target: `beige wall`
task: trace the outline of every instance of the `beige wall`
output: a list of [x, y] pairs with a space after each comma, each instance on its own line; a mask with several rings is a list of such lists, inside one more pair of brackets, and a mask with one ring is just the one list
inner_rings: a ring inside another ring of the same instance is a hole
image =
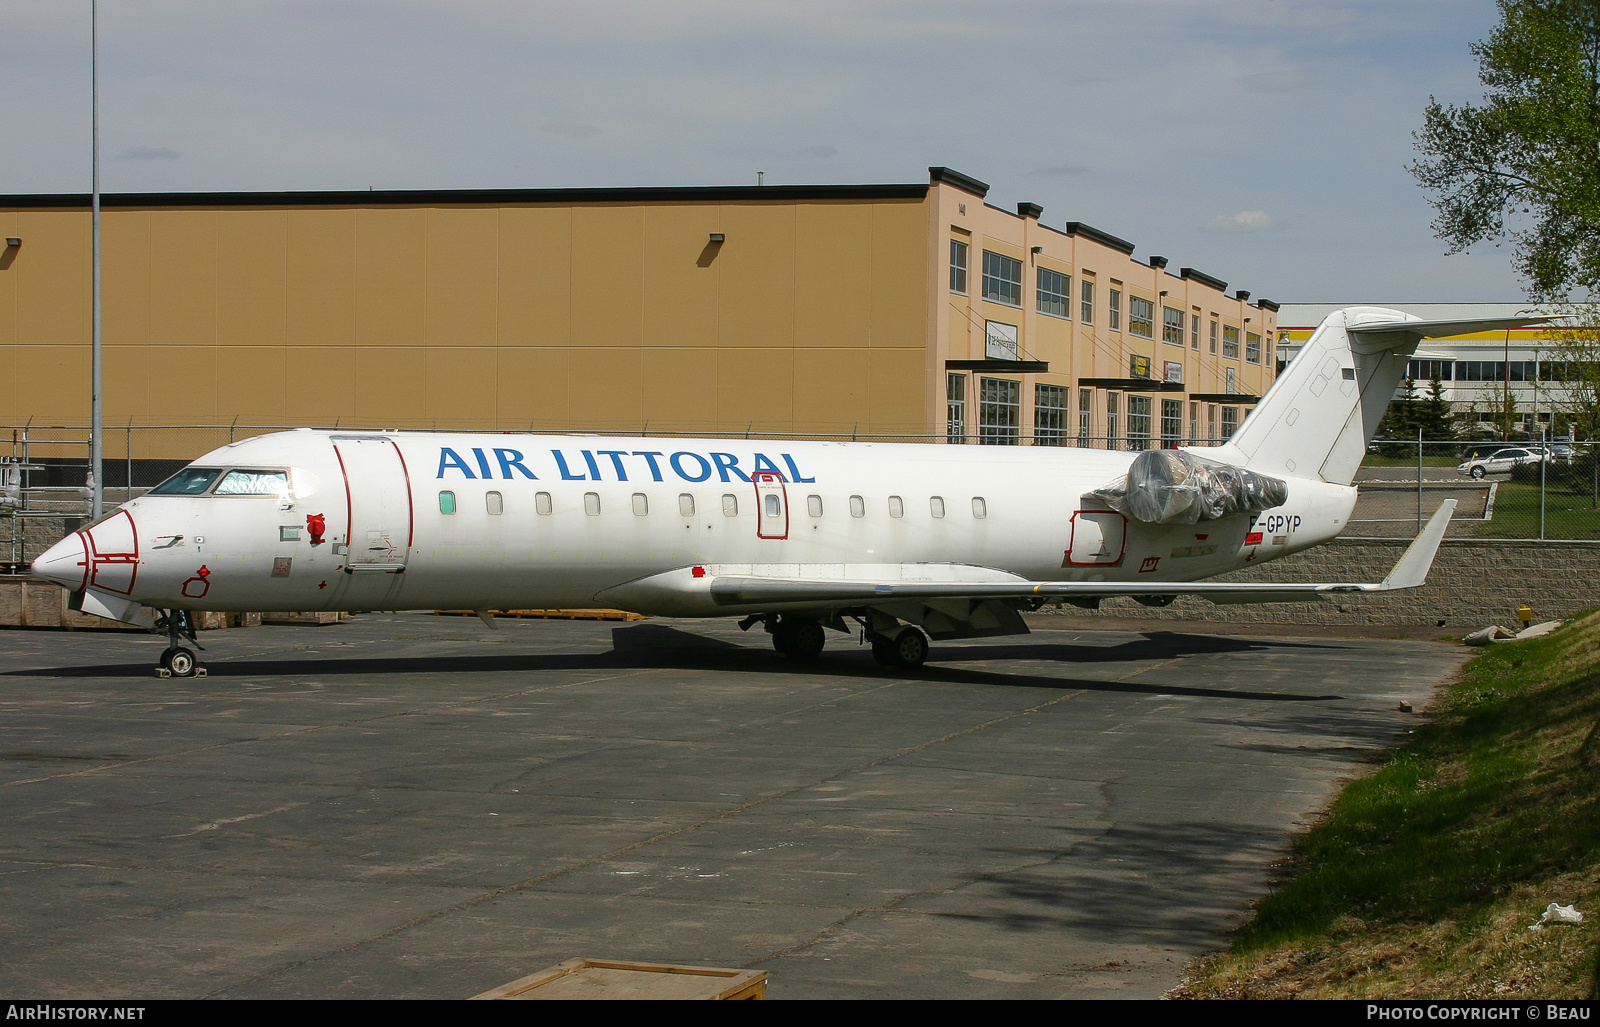
[[[102, 214], [106, 424], [240, 423], [615, 430], [912, 433], [927, 432], [926, 212], [918, 200], [819, 200], [510, 206], [153, 207], [108, 209]], [[89, 216], [81, 209], [0, 209], [0, 229], [24, 240], [0, 272], [0, 369], [13, 385], [0, 399], [0, 423], [85, 424], [89, 418]], [[712, 231], [726, 234], [721, 247], [707, 246]]]
[[[1136, 354], [1151, 358], [1153, 377], [1161, 378], [1165, 360], [1183, 363], [1184, 392], [1118, 392], [1124, 433], [1128, 395], [1149, 395], [1155, 418], [1159, 418], [1161, 398], [1182, 400], [1186, 435], [1191, 394], [1224, 393], [1227, 368], [1234, 368], [1237, 393], [1260, 397], [1275, 377], [1268, 340], [1276, 338], [1276, 312], [1178, 273], [1179, 260], [1164, 271], [1082, 234], [1071, 234], [985, 203], [983, 199], [947, 182], [938, 182], [930, 196], [935, 303], [931, 303], [935, 354], [940, 369], [948, 359], [982, 359], [985, 354], [985, 320], [1018, 325], [1020, 357], [1048, 362], [1048, 373], [967, 372], [967, 434], [975, 439], [978, 429], [978, 384], [981, 377], [1010, 378], [1021, 382], [1021, 427], [1024, 437], [1033, 431], [1035, 384], [1059, 385], [1069, 389], [1068, 435], [1077, 436], [1079, 378], [1130, 378], [1130, 357]], [[1020, 308], [982, 299], [982, 251], [986, 249], [1023, 261], [1022, 304]], [[1062, 318], [1038, 312], [1035, 269], [1041, 266], [1070, 277], [1069, 317]], [[948, 286], [948, 249], [951, 238], [969, 242], [968, 288], [965, 296], [951, 293]], [[1129, 332], [1129, 300], [1136, 295], [1154, 302], [1153, 339], [1140, 338]], [[1185, 346], [1162, 342], [1162, 305], [1186, 311]], [[1088, 278], [1096, 283], [1093, 324], [1083, 323], [1079, 306], [1081, 283]], [[1106, 434], [1106, 389], [1095, 390], [1092, 434]], [[1239, 357], [1229, 359], [1222, 356], [1221, 327], [1240, 328]], [[1246, 359], [1245, 330], [1262, 334], [1262, 360], [1253, 364]], [[1108, 293], [1113, 287], [1121, 291], [1121, 325], [1113, 330], [1108, 321]], [[1201, 314], [1200, 349], [1188, 346], [1188, 314]], [[1209, 322], [1219, 322], [1218, 354], [1209, 351]], [[1200, 433], [1206, 433], [1207, 402], [1197, 409]], [[941, 403], [946, 386], [942, 380], [935, 384]], [[1251, 408], [1240, 403], [1240, 418]]]

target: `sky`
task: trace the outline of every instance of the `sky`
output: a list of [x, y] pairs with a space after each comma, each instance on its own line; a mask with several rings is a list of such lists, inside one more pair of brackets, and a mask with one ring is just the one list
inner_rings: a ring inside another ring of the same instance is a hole
[[[926, 183], [928, 166], [947, 166], [992, 185], [987, 202], [1012, 211], [1020, 200], [1042, 204], [1047, 225], [1081, 221], [1135, 243], [1139, 259], [1157, 253], [1279, 302], [1519, 301], [1526, 295], [1505, 245], [1449, 256], [1432, 231], [1429, 198], [1406, 170], [1427, 101], [1470, 102], [1482, 97], [1470, 44], [1487, 36], [1499, 18], [1493, 0], [929, 0], [586, 0], [101, 0], [99, 7], [102, 191], [524, 188], [721, 185], [854, 183]], [[6, 0], [0, 7], [0, 59], [10, 83], [0, 94], [0, 194], [89, 191], [91, 176], [90, 0]]]

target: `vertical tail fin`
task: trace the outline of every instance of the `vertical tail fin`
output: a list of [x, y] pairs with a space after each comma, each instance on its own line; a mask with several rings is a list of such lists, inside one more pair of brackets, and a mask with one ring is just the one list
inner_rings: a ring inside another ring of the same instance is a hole
[[1425, 321], [1399, 311], [1378, 307], [1349, 307], [1329, 314], [1227, 444], [1209, 453], [1214, 457], [1267, 474], [1314, 478], [1340, 485], [1350, 484], [1420, 340], [1517, 327], [1552, 320], [1547, 317], [1505, 318], [1464, 321]]

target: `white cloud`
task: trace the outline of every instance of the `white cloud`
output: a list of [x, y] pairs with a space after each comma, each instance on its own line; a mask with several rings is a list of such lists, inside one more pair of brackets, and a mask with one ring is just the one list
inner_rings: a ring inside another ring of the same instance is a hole
[[1208, 229], [1233, 232], [1259, 231], [1278, 227], [1278, 223], [1267, 211], [1258, 209], [1238, 212], [1232, 215], [1215, 217], [1207, 225]]

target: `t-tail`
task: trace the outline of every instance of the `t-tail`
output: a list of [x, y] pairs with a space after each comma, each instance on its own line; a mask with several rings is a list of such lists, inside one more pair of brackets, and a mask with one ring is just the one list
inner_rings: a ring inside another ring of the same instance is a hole
[[1383, 307], [1348, 307], [1327, 316], [1227, 444], [1204, 452], [1210, 457], [1271, 475], [1318, 479], [1333, 484], [1349, 486], [1421, 339], [1450, 337], [1478, 332], [1499, 331], [1553, 320], [1537, 316], [1451, 321], [1429, 321]]

